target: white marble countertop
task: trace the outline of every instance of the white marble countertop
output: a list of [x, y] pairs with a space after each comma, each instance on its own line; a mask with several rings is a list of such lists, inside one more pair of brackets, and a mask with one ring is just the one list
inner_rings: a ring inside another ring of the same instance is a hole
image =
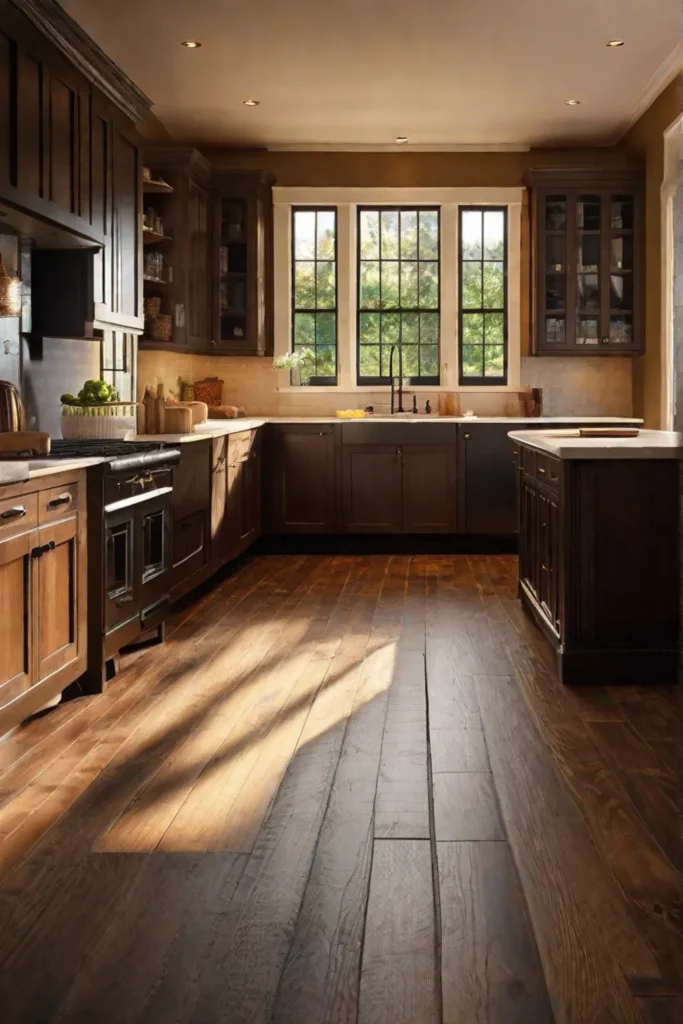
[[537, 431], [513, 431], [509, 435], [512, 440], [561, 459], [581, 460], [632, 459], [672, 459], [681, 458], [683, 439], [683, 435], [673, 432], [641, 429], [637, 437], [580, 437], [576, 431], [569, 430]]
[[619, 423], [640, 427], [642, 419], [623, 417], [466, 417], [447, 417], [435, 415], [404, 414], [393, 416], [382, 416], [374, 415], [357, 419], [347, 419], [336, 417], [246, 417], [222, 420], [209, 420], [196, 426], [194, 432], [189, 434], [171, 434], [137, 435], [136, 440], [161, 440], [173, 443], [186, 443], [209, 437], [220, 437], [244, 430], [254, 429], [269, 423], [309, 423], [313, 424], [378, 423], [500, 423], [523, 424], [527, 423], [576, 424], [602, 426]]
[[[0, 460], [0, 487], [7, 485], [31, 481], [31, 480], [69, 471], [84, 469], [102, 463], [105, 459], [92, 457], [76, 459], [72, 458], [59, 459], [55, 458], [40, 457], [27, 460]], [[25, 467], [27, 471], [20, 477], [14, 480], [5, 479], [3, 473], [4, 467], [19, 466]]]

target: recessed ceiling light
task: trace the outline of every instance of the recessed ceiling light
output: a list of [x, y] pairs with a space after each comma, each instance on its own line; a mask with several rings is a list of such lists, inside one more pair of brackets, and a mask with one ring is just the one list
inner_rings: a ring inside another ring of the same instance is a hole
[[255, 107], [259, 105], [260, 105], [260, 101], [253, 99], [248, 99], [243, 101], [243, 105], [250, 107]]
[[196, 40], [191, 39], [183, 41], [181, 45], [187, 48], [192, 49], [201, 47], [202, 43]]
[[577, 99], [569, 99], [565, 101], [566, 105], [572, 106], [576, 106], [580, 105], [581, 101]]
[[606, 45], [609, 47], [615, 48], [620, 47], [624, 45], [624, 41], [619, 39], [614, 39], [608, 41]]
[[404, 136], [397, 136], [395, 140], [397, 144], [405, 144], [409, 142], [408, 137]]

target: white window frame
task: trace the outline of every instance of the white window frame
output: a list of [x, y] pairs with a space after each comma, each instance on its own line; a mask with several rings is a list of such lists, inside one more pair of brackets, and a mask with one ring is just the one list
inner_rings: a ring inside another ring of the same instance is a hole
[[[356, 300], [357, 255], [356, 250], [357, 206], [438, 205], [441, 209], [440, 252], [441, 298], [440, 343], [440, 385], [411, 385], [411, 391], [480, 393], [518, 391], [521, 383], [521, 219], [525, 188], [520, 187], [500, 188], [461, 187], [457, 188], [334, 188], [274, 187], [273, 192], [274, 214], [274, 301], [275, 357], [291, 352], [292, 326], [291, 268], [292, 207], [337, 207], [337, 332], [337, 384], [333, 386], [307, 386], [303, 392], [376, 392], [382, 385], [357, 385]], [[508, 259], [507, 276], [508, 298], [508, 379], [505, 385], [478, 386], [459, 385], [458, 292], [458, 207], [462, 206], [506, 206], [508, 210]], [[280, 389], [301, 392], [299, 387], [284, 384]]]
[[674, 289], [675, 273], [674, 252], [675, 248], [674, 231], [674, 204], [680, 184], [681, 168], [681, 159], [683, 152], [683, 114], [666, 129], [663, 135], [664, 155], [664, 175], [661, 187], [661, 235], [662, 239], [661, 256], [661, 369], [660, 422], [656, 425], [665, 430], [674, 430], [675, 395], [674, 314]]

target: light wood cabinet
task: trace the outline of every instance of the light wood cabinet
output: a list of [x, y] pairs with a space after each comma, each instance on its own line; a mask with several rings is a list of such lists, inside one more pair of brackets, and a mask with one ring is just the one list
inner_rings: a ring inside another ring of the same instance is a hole
[[211, 526], [211, 569], [215, 571], [248, 548], [261, 535], [261, 430], [249, 430], [214, 439], [212, 463]]
[[0, 735], [56, 696], [83, 673], [86, 666], [87, 624], [87, 574], [85, 470], [74, 474], [60, 474], [0, 489], [0, 704]]

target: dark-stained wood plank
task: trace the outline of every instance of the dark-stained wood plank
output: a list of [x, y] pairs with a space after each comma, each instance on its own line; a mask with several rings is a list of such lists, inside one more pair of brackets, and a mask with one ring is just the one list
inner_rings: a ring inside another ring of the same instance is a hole
[[476, 677], [479, 700], [503, 820], [528, 905], [554, 1010], [558, 1018], [571, 1024], [602, 1020], [623, 1024], [643, 1021], [632, 995], [632, 986], [661, 984], [661, 973], [650, 949], [624, 905], [622, 893], [591, 840], [588, 830], [539, 736], [513, 678]]
[[358, 1010], [358, 984], [374, 829], [373, 813], [388, 692], [391, 664], [385, 664], [384, 673], [376, 663], [361, 668], [362, 678], [346, 735], [296, 929], [278, 990], [273, 1016], [274, 1024], [296, 1024], [300, 1021], [341, 1024], [355, 1022]]
[[[126, 1020], [168, 1020], [192, 997], [192, 980], [210, 951], [247, 859], [233, 856], [103, 854], [86, 856], [59, 896], [41, 918], [41, 944], [25, 943], [9, 961], [0, 978], [0, 991], [8, 1020], [41, 1019], [66, 1022], [93, 1020], [106, 1024], [120, 1022], [124, 1005]], [[26, 984], [26, 979], [41, 976], [40, 986]]]
[[394, 1024], [398, 1021], [409, 1021], [413, 1024], [436, 1024], [440, 1019], [440, 999], [437, 987], [435, 922], [430, 842], [417, 840], [375, 840], [362, 967], [358, 1024]]
[[[232, 903], [229, 926], [216, 946], [202, 982], [200, 996], [190, 1020], [198, 1024], [205, 1021], [264, 1022], [271, 1020], [277, 988], [293, 936], [346, 732], [348, 718], [354, 706], [361, 679], [356, 661], [359, 635], [365, 636], [364, 650], [377, 619], [381, 630], [394, 611], [394, 590], [404, 591], [404, 581], [387, 570], [387, 559], [374, 559], [347, 642], [354, 647], [353, 670], [340, 672], [337, 687], [325, 687], [324, 680], [312, 706], [296, 750], [248, 862]], [[344, 665], [345, 650], [342, 644], [337, 655]], [[383, 600], [385, 587], [389, 588], [385, 604]], [[336, 657], [329, 668], [334, 674]]]
[[644, 1015], [644, 1020], [649, 1024], [679, 1024], [683, 1019], [683, 999], [674, 997], [673, 998], [655, 997], [653, 998], [640, 998], [637, 1002]]
[[507, 842], [438, 842], [437, 849], [440, 891], [443, 1024], [550, 1024], [554, 1020], [536, 947], [521, 891]]
[[435, 835], [437, 841], [503, 840], [505, 835], [500, 819], [492, 776], [489, 772], [463, 773], [434, 773], [433, 784]]
[[402, 651], [396, 661], [389, 697], [382, 747], [382, 751], [375, 809], [375, 838], [429, 838], [430, 832], [427, 766], [427, 725], [424, 656], [420, 651]]

